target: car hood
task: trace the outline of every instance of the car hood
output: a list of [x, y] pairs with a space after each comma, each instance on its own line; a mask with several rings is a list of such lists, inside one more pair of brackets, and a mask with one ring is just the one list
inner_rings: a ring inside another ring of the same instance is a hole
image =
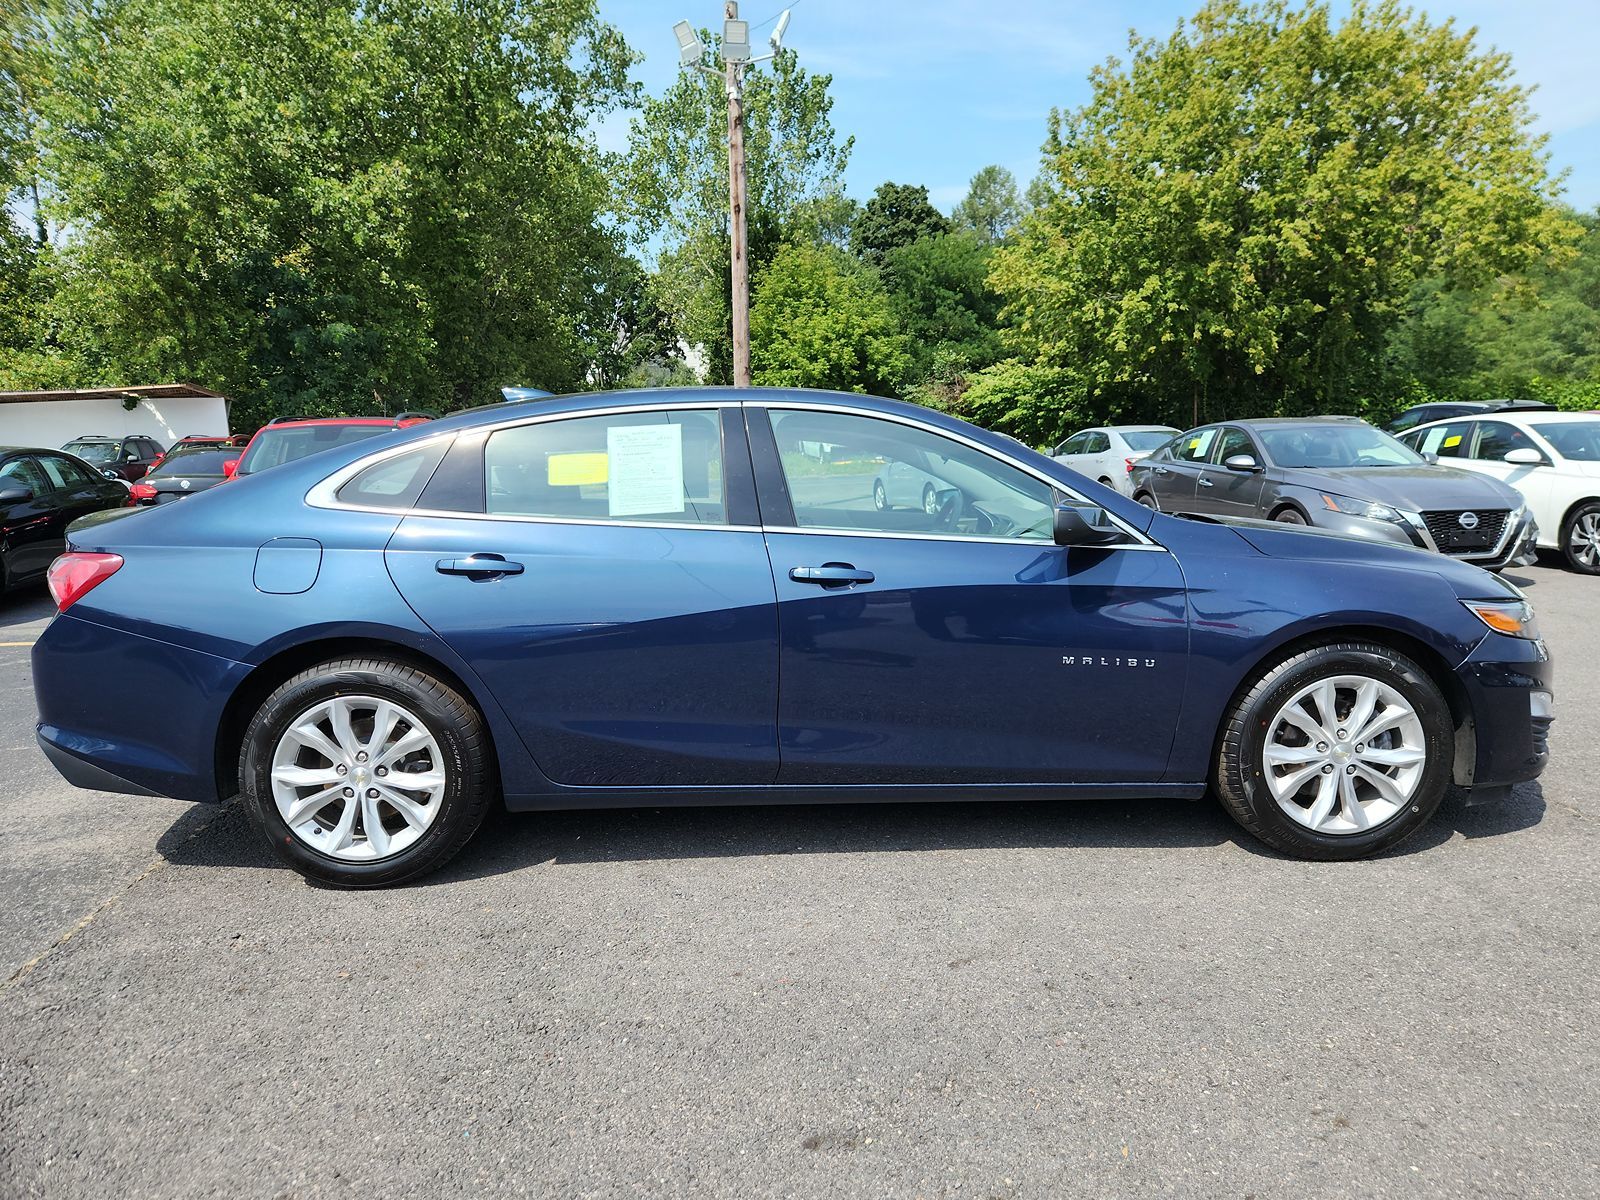
[[1274, 558], [1348, 562], [1429, 571], [1444, 578], [1461, 598], [1482, 599], [1509, 596], [1520, 597], [1521, 593], [1509, 582], [1481, 568], [1432, 551], [1311, 528], [1249, 518], [1207, 517], [1206, 522], [1225, 525], [1261, 554]]
[[1296, 468], [1287, 472], [1287, 481], [1293, 484], [1350, 498], [1380, 502], [1402, 509], [1416, 511], [1505, 507], [1514, 508], [1522, 504], [1522, 497], [1514, 489], [1496, 480], [1470, 472], [1440, 465], [1418, 465], [1408, 467]]

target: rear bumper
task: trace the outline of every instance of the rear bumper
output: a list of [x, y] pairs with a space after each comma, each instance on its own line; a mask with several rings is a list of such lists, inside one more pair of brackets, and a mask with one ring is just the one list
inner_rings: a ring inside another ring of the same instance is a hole
[[1490, 801], [1513, 785], [1537, 778], [1549, 762], [1548, 738], [1553, 721], [1553, 665], [1544, 643], [1490, 634], [1457, 671], [1470, 703], [1474, 751], [1469, 765], [1458, 758], [1456, 782], [1470, 790], [1469, 803]]
[[55, 739], [68, 736], [55, 727], [41, 725], [37, 731], [38, 743], [45, 756], [67, 782], [76, 787], [103, 792], [150, 796], [159, 794], [151, 789], [115, 774], [66, 748]]

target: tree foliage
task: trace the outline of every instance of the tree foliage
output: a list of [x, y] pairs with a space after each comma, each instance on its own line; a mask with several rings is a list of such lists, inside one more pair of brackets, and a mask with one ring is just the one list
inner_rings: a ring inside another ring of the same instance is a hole
[[928, 379], [938, 363], [944, 374], [982, 368], [996, 361], [1003, 351], [998, 328], [1000, 301], [987, 282], [992, 253], [974, 233], [938, 233], [889, 250], [882, 271], [896, 318], [909, 337], [911, 356], [910, 383]]
[[957, 229], [971, 232], [981, 243], [994, 244], [1004, 240], [1026, 213], [1027, 207], [1014, 176], [1005, 167], [989, 165], [980, 169], [971, 180], [968, 193], [957, 205], [952, 214], [952, 224]]
[[799, 242], [781, 247], [759, 279], [751, 314], [753, 378], [758, 385], [822, 388], [889, 394], [899, 385], [909, 363], [906, 340], [877, 274], [834, 247]]
[[1092, 73], [1092, 99], [1075, 113], [1052, 113], [1038, 207], [998, 256], [993, 279], [1016, 315], [1027, 360], [1073, 381], [1057, 404], [1076, 404], [1098, 419], [1124, 413], [1148, 419], [1345, 409], [1385, 388], [1384, 349], [1419, 281], [1435, 276], [1451, 287], [1472, 287], [1548, 260], [1569, 238], [1573, 226], [1553, 210], [1543, 142], [1529, 131], [1528, 97], [1503, 54], [1480, 52], [1471, 34], [1388, 3], [1355, 2], [1340, 23], [1323, 0], [1292, 8], [1285, 0], [1215, 0], [1163, 41], [1131, 38], [1129, 63], [1109, 62]]
[[108, 0], [70, 12], [57, 29], [44, 161], [56, 185], [55, 213], [74, 231], [60, 249], [59, 285], [53, 301], [61, 343], [82, 359], [88, 383], [191, 377], [223, 389], [263, 413], [446, 407], [495, 399], [500, 384], [523, 382], [559, 389], [581, 381], [596, 349], [582, 338], [595, 301], [591, 265], [614, 252], [599, 218], [608, 196], [597, 153], [583, 131], [589, 118], [628, 95], [629, 52], [588, 0], [338, 0], [306, 6], [289, 0]]
[[[631, 122], [628, 152], [619, 167], [618, 204], [631, 226], [637, 246], [657, 249], [656, 295], [687, 341], [704, 349], [713, 381], [731, 380], [731, 332], [726, 91], [720, 79], [683, 70], [661, 97], [647, 98]], [[786, 240], [838, 241], [853, 217], [852, 204], [843, 196], [843, 178], [854, 138], [840, 140], [832, 124], [831, 75], [806, 73], [793, 51], [780, 51], [767, 69], [749, 71], [744, 80], [744, 139], [747, 170], [749, 263], [754, 278]]]
[[852, 236], [852, 245], [862, 259], [880, 265], [891, 251], [910, 244], [920, 238], [947, 232], [950, 227], [949, 221], [931, 204], [926, 186], [887, 182], [880, 185], [866, 203], [855, 223]]

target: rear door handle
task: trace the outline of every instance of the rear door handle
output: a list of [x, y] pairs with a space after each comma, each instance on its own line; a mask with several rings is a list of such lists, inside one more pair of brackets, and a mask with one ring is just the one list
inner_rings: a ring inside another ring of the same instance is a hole
[[1214, 486], [1213, 482], [1204, 476], [1200, 476], [1197, 481], [1198, 486], [1210, 488]]
[[524, 570], [523, 563], [506, 560], [502, 555], [488, 553], [478, 553], [465, 558], [437, 560], [436, 572], [449, 575], [462, 575], [477, 579], [486, 579], [521, 574]]
[[825, 587], [842, 587], [874, 582], [875, 576], [872, 571], [856, 569], [850, 564], [831, 563], [816, 567], [797, 566], [790, 569], [789, 578], [794, 582], [814, 584]]
[[1171, 473], [1169, 468], [1159, 466], [1154, 468], [1154, 472], [1156, 475], [1165, 476]]

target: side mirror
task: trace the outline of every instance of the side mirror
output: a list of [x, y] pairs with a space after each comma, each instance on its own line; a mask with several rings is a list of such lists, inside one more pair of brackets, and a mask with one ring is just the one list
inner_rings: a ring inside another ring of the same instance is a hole
[[137, 451], [129, 450], [124, 454], [124, 461], [132, 463], [139, 461], [139, 456]]
[[1520, 466], [1537, 466], [1546, 465], [1547, 461], [1543, 454], [1531, 447], [1518, 447], [1504, 454], [1504, 461], [1509, 464]]
[[116, 481], [122, 481], [122, 476], [118, 471], [110, 469], [104, 469], [100, 472], [106, 479]]
[[235, 476], [239, 460], [233, 459], [231, 460], [225, 460], [223, 464], [223, 474], [226, 479], [230, 479]]
[[8, 503], [23, 502], [33, 499], [34, 493], [32, 489], [24, 485], [0, 485], [0, 503]]
[[1124, 535], [1109, 519], [1104, 509], [1091, 504], [1079, 502], [1064, 502], [1054, 509], [1053, 533], [1054, 543], [1063, 546], [1089, 546], [1104, 545], [1122, 541]]
[[1430, 465], [1437, 465], [1439, 461], [1439, 457], [1435, 452], [1428, 451], [1421, 454], [1422, 458]]
[[1227, 470], [1244, 473], [1250, 473], [1262, 470], [1255, 456], [1248, 454], [1238, 454], [1229, 456], [1222, 464]]

